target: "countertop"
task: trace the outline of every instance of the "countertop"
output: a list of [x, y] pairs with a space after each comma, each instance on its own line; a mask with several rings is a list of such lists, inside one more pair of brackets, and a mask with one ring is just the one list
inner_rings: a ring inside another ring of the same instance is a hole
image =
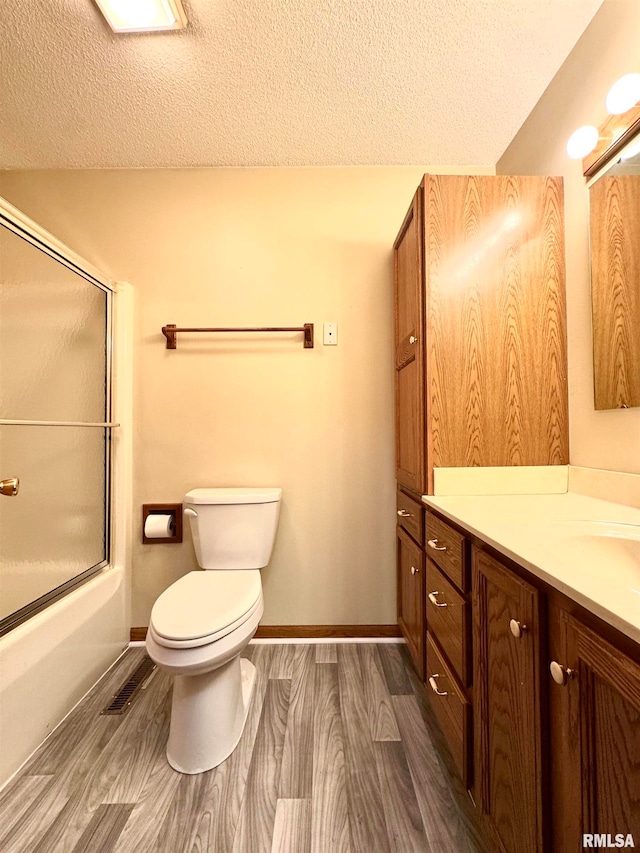
[[488, 544], [634, 640], [640, 643], [640, 509], [569, 492], [564, 494], [485, 496], [422, 496], [423, 503]]

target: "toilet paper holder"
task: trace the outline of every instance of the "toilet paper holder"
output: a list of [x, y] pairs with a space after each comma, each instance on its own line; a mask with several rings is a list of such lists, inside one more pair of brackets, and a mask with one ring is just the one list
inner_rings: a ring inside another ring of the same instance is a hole
[[[156, 544], [179, 543], [183, 542], [183, 510], [182, 503], [151, 503], [142, 505], [142, 542], [145, 544]], [[174, 532], [172, 536], [157, 538], [150, 538], [145, 535], [145, 526], [147, 517], [156, 514], [164, 515], [168, 514], [173, 517], [173, 522], [172, 527]]]

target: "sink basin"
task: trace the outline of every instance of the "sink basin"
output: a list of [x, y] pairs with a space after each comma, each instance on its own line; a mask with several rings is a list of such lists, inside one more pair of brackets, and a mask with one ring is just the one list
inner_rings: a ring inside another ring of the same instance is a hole
[[602, 578], [613, 586], [626, 588], [640, 596], [640, 525], [628, 523], [594, 520], [596, 521], [577, 521], [555, 522], [550, 544], [559, 554], [562, 550], [580, 572]]

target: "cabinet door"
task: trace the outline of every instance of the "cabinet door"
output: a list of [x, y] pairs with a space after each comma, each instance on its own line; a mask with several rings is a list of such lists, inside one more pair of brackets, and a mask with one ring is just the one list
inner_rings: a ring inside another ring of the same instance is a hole
[[554, 679], [548, 669], [551, 721], [551, 750], [553, 851], [582, 850], [584, 834], [611, 835], [633, 836], [636, 847], [640, 842], [640, 665], [558, 607], [550, 615], [550, 660], [555, 662]]
[[407, 647], [419, 676], [423, 681], [425, 672], [424, 651], [425, 624], [424, 617], [424, 556], [422, 551], [404, 531], [397, 527], [398, 623], [407, 643]]
[[475, 771], [477, 793], [484, 823], [498, 850], [508, 853], [539, 853], [543, 848], [541, 717], [540, 694], [540, 628], [538, 591], [484, 552], [474, 549], [472, 586], [473, 590], [475, 723], [476, 762]]
[[394, 291], [395, 347], [396, 457], [396, 475], [398, 483], [419, 493], [425, 493], [427, 489], [425, 462], [424, 362], [423, 319], [423, 258], [422, 235], [422, 186], [417, 192], [394, 245]]
[[435, 467], [549, 465], [568, 464], [568, 429], [562, 179], [548, 176], [426, 176], [425, 230], [428, 235], [427, 294], [427, 361], [431, 464]]

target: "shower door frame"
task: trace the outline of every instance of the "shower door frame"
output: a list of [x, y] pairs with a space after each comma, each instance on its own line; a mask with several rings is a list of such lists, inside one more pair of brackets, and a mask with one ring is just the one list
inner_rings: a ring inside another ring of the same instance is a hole
[[38, 421], [28, 420], [0, 419], [0, 426], [80, 426], [105, 429], [105, 511], [104, 526], [105, 558], [62, 584], [0, 620], [0, 633], [1, 637], [110, 567], [113, 546], [112, 530], [113, 464], [111, 445], [112, 430], [120, 425], [112, 420], [113, 400], [114, 314], [114, 296], [117, 291], [116, 284], [76, 253], [0, 196], [0, 225], [81, 277], [90, 284], [97, 287], [107, 294], [105, 333], [106, 359], [105, 384], [105, 421], [100, 423]]

